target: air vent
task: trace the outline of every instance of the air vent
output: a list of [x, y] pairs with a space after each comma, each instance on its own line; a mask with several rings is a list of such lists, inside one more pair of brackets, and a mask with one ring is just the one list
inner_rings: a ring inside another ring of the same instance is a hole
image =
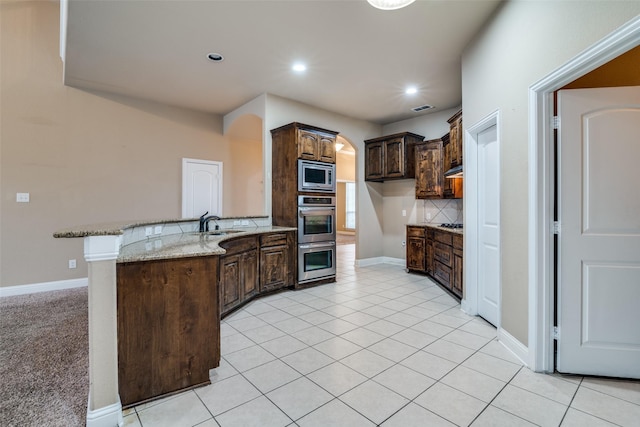
[[415, 112], [419, 112], [434, 108], [434, 106], [428, 105], [423, 105], [421, 106], [415, 107], [411, 109], [411, 110]]

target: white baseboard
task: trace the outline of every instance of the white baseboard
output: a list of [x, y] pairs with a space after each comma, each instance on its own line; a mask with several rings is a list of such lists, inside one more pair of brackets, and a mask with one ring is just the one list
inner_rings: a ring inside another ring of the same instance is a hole
[[390, 264], [395, 265], [404, 266], [406, 263], [404, 259], [388, 257], [376, 257], [361, 259], [355, 261], [355, 265], [358, 267], [364, 267], [381, 264]]
[[87, 407], [86, 427], [113, 427], [124, 426], [124, 422], [121, 404], [119, 400], [117, 403], [104, 407], [95, 410], [91, 410]]
[[505, 330], [501, 328], [498, 328], [498, 339], [500, 343], [517, 357], [525, 366], [530, 367], [530, 358], [529, 351], [528, 347], [523, 344]]
[[0, 287], [0, 297], [6, 297], [27, 294], [42, 292], [61, 290], [88, 286], [88, 278], [82, 278], [78, 279], [73, 279], [40, 283], [34, 284], [20, 285], [5, 287]]

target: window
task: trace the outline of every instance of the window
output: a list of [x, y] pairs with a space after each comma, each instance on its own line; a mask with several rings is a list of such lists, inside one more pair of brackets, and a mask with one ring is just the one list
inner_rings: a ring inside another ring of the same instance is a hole
[[348, 182], [344, 184], [346, 189], [345, 204], [345, 229], [356, 229], [356, 209], [355, 186], [355, 182]]

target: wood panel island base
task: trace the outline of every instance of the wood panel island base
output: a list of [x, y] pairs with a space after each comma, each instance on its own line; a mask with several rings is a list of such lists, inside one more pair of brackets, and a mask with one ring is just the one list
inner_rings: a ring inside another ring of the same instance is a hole
[[256, 227], [232, 229], [235, 218], [217, 220], [223, 228], [227, 220], [230, 228], [208, 233], [198, 233], [198, 220], [150, 221], [131, 223], [115, 223], [76, 227], [55, 232], [55, 238], [84, 238], [85, 259], [88, 263], [89, 305], [89, 373], [90, 381], [86, 425], [92, 427], [123, 424], [122, 409], [199, 386], [210, 384], [209, 371], [220, 364], [220, 317], [259, 295], [296, 286], [296, 228], [271, 226], [267, 217], [252, 217]]

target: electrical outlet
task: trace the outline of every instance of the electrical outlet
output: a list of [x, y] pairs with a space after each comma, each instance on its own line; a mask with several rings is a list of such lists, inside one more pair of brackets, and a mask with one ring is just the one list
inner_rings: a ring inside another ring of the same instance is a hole
[[153, 227], [146, 227], [145, 230], [145, 236], [151, 236], [153, 233]]
[[407, 211], [403, 209], [402, 212], [402, 216], [405, 217], [406, 217]]
[[249, 221], [247, 220], [242, 220], [242, 226], [247, 226], [249, 225]]
[[234, 220], [233, 225], [235, 226], [239, 226], [241, 225], [241, 221], [237, 220]]
[[162, 226], [160, 225], [154, 227], [154, 234], [156, 234], [157, 235], [162, 233]]
[[68, 262], [68, 268], [71, 269], [75, 269], [76, 267], [76, 259], [70, 259]]
[[430, 212], [427, 212], [426, 214], [426, 218], [427, 220], [431, 220], [432, 216]]

